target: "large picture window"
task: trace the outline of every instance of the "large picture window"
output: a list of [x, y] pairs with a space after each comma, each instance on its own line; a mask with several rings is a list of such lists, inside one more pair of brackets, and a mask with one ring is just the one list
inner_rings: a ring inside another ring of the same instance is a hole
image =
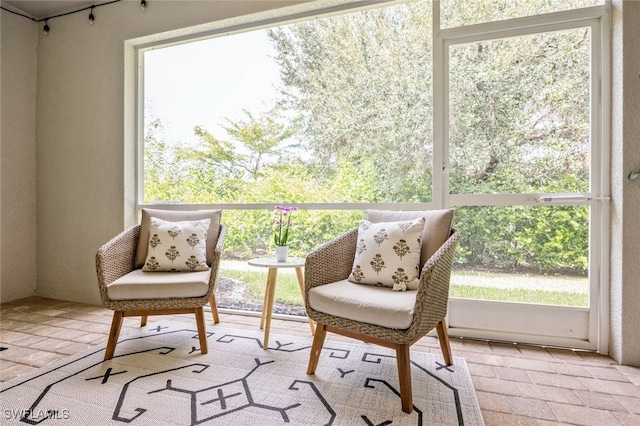
[[[263, 280], [245, 267], [247, 259], [269, 254], [274, 250], [272, 209], [277, 205], [297, 205], [291, 254], [299, 257], [358, 224], [366, 209], [456, 209], [455, 227], [462, 233], [451, 284], [450, 326], [463, 335], [594, 349], [607, 341], [598, 322], [604, 293], [598, 266], [607, 261], [601, 219], [607, 208], [607, 175], [606, 96], [607, 8], [597, 0], [554, 2], [493, 0], [469, 2], [421, 0], [417, 1], [327, 2], [316, 2], [318, 9], [295, 14], [248, 23], [232, 23], [202, 34], [143, 45], [137, 50], [139, 95], [137, 207], [158, 206], [165, 208], [222, 208], [229, 231], [225, 248], [227, 286], [245, 282], [241, 298], [228, 306], [261, 306]], [[279, 297], [288, 312], [305, 315], [293, 276]], [[536, 315], [567, 324], [566, 329], [540, 330], [528, 318]]]
[[145, 147], [144, 152], [144, 203], [171, 202], [210, 204], [263, 203], [421, 203], [430, 201], [432, 184], [431, 1], [422, 1], [349, 13], [218, 37], [144, 52]]

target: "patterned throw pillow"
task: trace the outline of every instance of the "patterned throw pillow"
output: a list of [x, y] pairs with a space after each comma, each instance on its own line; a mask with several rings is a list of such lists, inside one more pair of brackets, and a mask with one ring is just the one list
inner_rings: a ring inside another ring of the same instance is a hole
[[420, 268], [420, 254], [425, 218], [398, 222], [384, 222], [374, 223], [364, 220], [359, 223], [356, 251], [352, 272], [348, 278], [351, 282], [389, 287], [399, 291], [418, 288]]
[[210, 269], [206, 261], [206, 247], [207, 233], [210, 223], [210, 219], [176, 222], [171, 222], [152, 217], [150, 221], [150, 233], [147, 257], [142, 270], [149, 272], [177, 272], [202, 271]]

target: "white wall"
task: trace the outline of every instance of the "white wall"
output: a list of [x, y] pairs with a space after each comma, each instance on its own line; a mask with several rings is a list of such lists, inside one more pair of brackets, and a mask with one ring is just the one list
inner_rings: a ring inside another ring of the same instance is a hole
[[37, 159], [38, 181], [37, 294], [43, 297], [100, 304], [95, 267], [95, 254], [99, 246], [125, 228], [124, 187], [124, 44], [125, 40], [268, 9], [300, 3], [295, 1], [237, 1], [151, 1], [145, 12], [141, 12], [138, 1], [121, 2], [95, 9], [95, 25], [89, 27], [87, 14], [74, 14], [49, 21], [50, 33], [46, 37], [39, 31], [37, 94]]
[[35, 133], [36, 87], [36, 49], [37, 37], [35, 25], [21, 17], [3, 11], [0, 16], [0, 166], [1, 170], [0, 185], [0, 303], [31, 296], [35, 293], [36, 285], [36, 139]]
[[640, 1], [614, 1], [612, 20], [613, 37], [612, 60], [612, 202], [611, 311], [611, 324], [610, 355], [623, 364], [640, 366], [640, 184], [640, 180], [630, 181], [627, 177], [631, 171], [640, 171], [640, 47]]

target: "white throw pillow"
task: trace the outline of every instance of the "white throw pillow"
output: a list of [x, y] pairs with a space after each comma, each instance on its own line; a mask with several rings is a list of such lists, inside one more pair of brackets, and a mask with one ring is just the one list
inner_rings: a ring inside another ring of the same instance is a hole
[[391, 287], [395, 290], [417, 289], [419, 282], [421, 245], [425, 219], [421, 217], [417, 219], [397, 222], [383, 222], [373, 223], [365, 220], [361, 221], [358, 231], [356, 253], [352, 270], [348, 280], [357, 283]]
[[206, 219], [189, 221], [171, 222], [152, 217], [150, 221], [150, 233], [148, 245], [148, 253], [142, 270], [149, 272], [175, 272], [202, 271], [210, 269], [206, 261], [206, 249], [207, 233], [211, 219]]

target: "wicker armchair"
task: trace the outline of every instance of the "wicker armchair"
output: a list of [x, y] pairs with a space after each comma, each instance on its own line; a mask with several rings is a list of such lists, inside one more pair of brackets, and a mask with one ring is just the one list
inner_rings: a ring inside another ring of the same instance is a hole
[[[141, 316], [141, 326], [146, 326], [147, 316], [189, 313], [195, 314], [201, 352], [205, 355], [208, 351], [203, 306], [210, 303], [214, 324], [219, 322], [215, 293], [218, 281], [221, 256], [227, 228], [220, 223], [220, 211], [198, 212], [183, 212], [143, 209], [142, 224], [130, 227], [99, 248], [96, 257], [96, 268], [101, 299], [104, 306], [114, 311], [111, 328], [104, 359], [111, 359], [114, 355], [118, 338], [124, 317]], [[148, 227], [145, 223], [152, 216], [167, 220], [193, 220], [205, 218], [209, 212], [216, 220], [211, 223], [210, 232], [214, 229], [213, 235], [207, 242], [207, 262], [210, 267], [208, 271], [179, 273], [173, 272], [142, 272], [139, 261], [143, 246], [145, 255], [148, 242]], [[128, 285], [137, 287], [137, 293], [146, 294], [144, 298], [137, 297], [126, 300], [110, 298], [110, 288], [116, 280], [120, 280], [132, 277]], [[194, 286], [194, 282], [207, 289], [196, 294], [192, 291], [188, 297], [184, 297], [180, 286]]]
[[[358, 229], [354, 229], [338, 237], [309, 254], [306, 260], [305, 273], [305, 303], [308, 316], [317, 322], [316, 329], [308, 366], [307, 374], [315, 374], [326, 333], [331, 332], [396, 350], [402, 410], [408, 413], [412, 413], [413, 405], [409, 347], [435, 327], [445, 362], [449, 366], [453, 362], [445, 320], [447, 310], [450, 276], [455, 250], [460, 235], [451, 225], [454, 211], [448, 210], [422, 212], [386, 212], [376, 211], [367, 213], [370, 222], [386, 222], [396, 219], [414, 219], [423, 214], [427, 218], [422, 245], [421, 268], [419, 289], [400, 294], [389, 289], [352, 283], [346, 280], [351, 272], [356, 250]], [[355, 317], [359, 317], [358, 310], [363, 310], [364, 301], [374, 290], [382, 295], [383, 299], [376, 308], [384, 310], [394, 297], [415, 297], [415, 304], [409, 299], [407, 312], [413, 312], [411, 325], [404, 329], [391, 328], [368, 322], [345, 318], [314, 309], [314, 293], [327, 284], [342, 287], [332, 304], [343, 304], [342, 309]]]

